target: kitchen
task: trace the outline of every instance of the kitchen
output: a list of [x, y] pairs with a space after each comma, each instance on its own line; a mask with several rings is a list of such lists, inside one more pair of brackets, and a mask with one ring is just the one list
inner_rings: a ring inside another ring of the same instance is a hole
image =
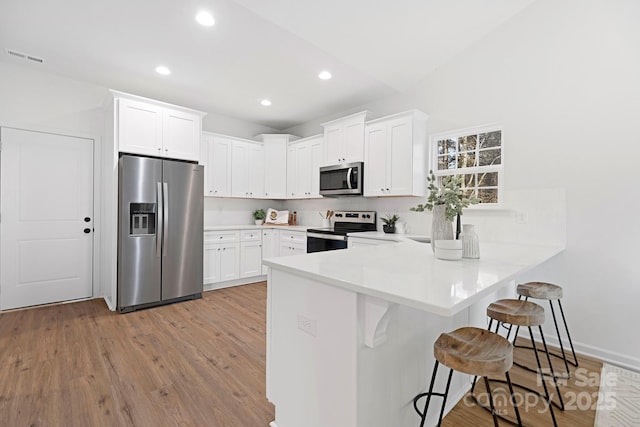
[[[298, 123], [266, 126], [232, 111], [228, 116], [212, 110], [202, 120], [205, 131], [249, 139], [261, 134], [285, 133], [305, 137], [322, 133], [321, 124], [365, 109], [381, 117], [415, 108], [428, 114], [429, 134], [499, 121], [505, 125], [505, 189], [514, 208], [494, 212], [467, 210], [462, 220], [479, 225], [480, 239], [495, 240], [515, 234], [527, 239], [548, 238], [566, 241], [566, 251], [526, 277], [562, 283], [566, 293], [566, 310], [570, 315], [572, 333], [580, 351], [637, 370], [640, 365], [640, 349], [637, 341], [629, 338], [629, 327], [639, 321], [633, 302], [640, 296], [636, 285], [639, 268], [627, 259], [640, 235], [640, 231], [634, 222], [616, 221], [613, 231], [605, 218], [612, 206], [635, 207], [629, 196], [635, 194], [633, 168], [615, 160], [605, 161], [603, 141], [615, 141], [615, 151], [631, 158], [638, 150], [632, 139], [634, 115], [638, 110], [639, 89], [635, 79], [640, 65], [636, 21], [639, 12], [634, 2], [553, 2], [537, 0], [471, 46], [467, 47], [411, 86], [399, 90], [381, 89], [371, 101], [335, 108]], [[100, 140], [104, 128], [102, 106], [108, 94], [106, 85], [41, 70], [4, 56], [0, 62], [0, 125], [61, 132]], [[286, 209], [298, 212], [298, 223], [314, 227], [322, 225], [317, 212], [327, 210], [397, 212], [413, 234], [430, 234], [430, 215], [408, 211], [423, 200], [419, 198], [353, 198], [276, 201], [205, 198], [205, 226], [234, 226], [252, 223], [251, 212], [258, 208]], [[144, 77], [119, 84], [116, 89], [181, 105], [170, 96], [151, 96]], [[94, 297], [105, 295], [99, 269], [94, 272]], [[14, 24], [2, 21], [0, 39], [13, 40], [6, 31]], [[515, 212], [526, 212], [527, 224], [519, 224]], [[481, 64], [469, 79], [468, 64]], [[25, 46], [23, 50], [38, 55], [38, 46]], [[557, 222], [565, 208], [566, 224]], [[221, 97], [234, 98], [234, 93], [227, 94], [220, 88]], [[198, 104], [187, 104], [191, 108], [202, 109]], [[8, 12], [3, 19], [14, 19]]]

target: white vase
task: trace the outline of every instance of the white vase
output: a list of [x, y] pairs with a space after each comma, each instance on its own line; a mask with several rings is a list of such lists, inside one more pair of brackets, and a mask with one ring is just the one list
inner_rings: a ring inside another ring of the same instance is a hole
[[434, 244], [435, 240], [454, 240], [453, 232], [452, 223], [446, 220], [445, 215], [445, 205], [435, 205], [432, 210], [432, 219], [431, 242], [432, 249], [435, 254], [435, 248]]
[[259, 225], [258, 226], [262, 225], [264, 220], [260, 219], [255, 219], [254, 222], [255, 220], [255, 225]]
[[480, 257], [479, 242], [478, 236], [474, 230], [474, 225], [470, 224], [462, 224], [462, 231], [459, 236], [460, 240], [462, 240], [462, 244], [463, 252], [462, 256], [465, 258], [476, 258], [476, 259]]

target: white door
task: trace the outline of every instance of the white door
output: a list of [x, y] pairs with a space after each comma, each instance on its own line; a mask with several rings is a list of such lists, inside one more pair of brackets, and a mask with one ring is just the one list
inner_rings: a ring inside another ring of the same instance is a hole
[[319, 194], [319, 169], [322, 162], [322, 144], [323, 138], [321, 137], [310, 142], [311, 148], [311, 196], [316, 198], [321, 197]]
[[386, 188], [388, 187], [387, 178], [387, 128], [385, 123], [375, 123], [377, 124], [368, 125], [366, 129], [366, 138], [365, 161], [364, 165], [366, 178], [364, 182], [365, 187], [364, 192], [364, 196], [380, 196], [385, 195]]
[[168, 157], [178, 159], [199, 161], [201, 137], [200, 139], [201, 120], [199, 115], [181, 111], [166, 109], [163, 115], [163, 154]]
[[90, 297], [92, 293], [93, 218], [93, 140], [7, 128], [2, 128], [0, 137], [2, 141], [0, 191], [1, 222], [0, 227], [1, 244], [0, 252], [1, 310]]
[[388, 145], [387, 178], [390, 189], [390, 194], [403, 196], [412, 194], [413, 190], [413, 176], [411, 172], [413, 170], [412, 119], [409, 117], [399, 118], [388, 123]]
[[248, 151], [248, 168], [246, 171], [248, 174], [248, 185], [249, 197], [256, 198], [260, 198], [264, 197], [265, 190], [264, 171], [265, 167], [264, 162], [264, 146], [257, 144], [250, 144]]
[[162, 148], [162, 117], [163, 109], [157, 106], [131, 100], [123, 99], [118, 100], [119, 115], [118, 113], [119, 121], [118, 129], [119, 141], [119, 151], [130, 153], [157, 156], [163, 155]]
[[234, 141], [232, 145], [232, 163], [231, 172], [232, 176], [231, 181], [231, 192], [233, 197], [249, 198], [249, 174], [248, 170], [249, 158], [249, 143]]
[[221, 245], [214, 245], [205, 243], [204, 247], [203, 266], [203, 284], [210, 284], [220, 282], [220, 259]]
[[240, 247], [238, 243], [221, 245], [220, 266], [220, 281], [234, 280], [239, 278], [240, 260]]
[[240, 267], [240, 277], [242, 278], [258, 276], [261, 274], [262, 266], [261, 267], [262, 249], [262, 242], [260, 241], [241, 242]]
[[209, 149], [211, 153], [209, 157], [209, 173], [212, 178], [211, 185], [211, 193], [208, 195], [219, 196], [231, 196], [231, 152], [232, 142], [228, 139], [218, 137], [214, 137]]

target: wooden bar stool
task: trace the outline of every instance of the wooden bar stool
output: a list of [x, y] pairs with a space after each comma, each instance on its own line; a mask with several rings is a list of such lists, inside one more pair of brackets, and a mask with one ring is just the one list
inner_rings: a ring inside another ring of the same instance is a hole
[[[562, 287], [554, 284], [542, 282], [529, 282], [517, 285], [517, 293], [520, 299], [524, 299], [526, 301], [530, 298], [537, 299], [548, 300], [550, 307], [559, 344], [560, 345], [561, 355], [551, 352], [549, 353], [553, 356], [562, 359], [567, 373], [557, 376], [563, 378], [570, 378], [570, 373], [569, 364], [578, 367], [578, 362], [566, 320], [561, 302], [563, 291]], [[573, 361], [568, 360], [558, 325], [553, 302], [556, 301], [559, 308], [567, 337], [570, 345]], [[520, 348], [532, 348], [527, 346], [515, 345], [519, 330], [518, 326], [513, 342], [513, 345]], [[525, 369], [532, 370], [530, 367], [516, 363]], [[509, 339], [509, 333], [506, 338]]]
[[[497, 321], [496, 328], [496, 333], [502, 324], [506, 324], [519, 326], [528, 328], [530, 338], [538, 369], [537, 371], [541, 376], [544, 392], [544, 396], [547, 400], [554, 426], [558, 426], [552, 406], [555, 405], [564, 411], [564, 405], [556, 376], [554, 375], [553, 368], [548, 350], [542, 329], [545, 318], [544, 308], [535, 303], [528, 301], [513, 299], [503, 299], [490, 304], [487, 309], [487, 315], [490, 319], [488, 329], [491, 329], [494, 320]], [[551, 374], [559, 400], [560, 404], [556, 404], [552, 399], [546, 384], [546, 382], [542, 376], [543, 371], [533, 334], [532, 327], [538, 327]], [[528, 387], [520, 385], [515, 386], [529, 391], [538, 395], [542, 396], [539, 392]]]
[[[519, 426], [522, 425], [508, 371], [513, 365], [513, 348], [510, 342], [501, 336], [488, 330], [471, 327], [464, 327], [451, 332], [441, 334], [434, 344], [434, 355], [436, 359], [428, 392], [419, 394], [412, 400], [414, 408], [421, 418], [420, 427], [424, 426], [431, 396], [438, 396], [443, 398], [438, 425], [441, 425], [452, 376], [454, 370], [464, 373], [486, 378], [491, 375], [504, 375], [511, 394], [511, 402], [514, 407]], [[438, 367], [440, 363], [450, 368], [447, 383], [444, 393], [437, 393], [433, 391]], [[485, 381], [495, 427], [498, 427], [498, 418], [490, 388], [489, 382]], [[423, 412], [418, 409], [418, 400], [427, 396]]]

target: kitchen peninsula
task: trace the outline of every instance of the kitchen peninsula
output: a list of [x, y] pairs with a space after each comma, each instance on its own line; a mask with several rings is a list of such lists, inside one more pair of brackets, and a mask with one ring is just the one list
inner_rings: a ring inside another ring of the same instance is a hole
[[[269, 267], [267, 313], [267, 397], [275, 406], [276, 418], [271, 427], [362, 427], [415, 426], [417, 418], [411, 405], [412, 397], [426, 389], [426, 380], [433, 363], [432, 346], [439, 333], [467, 325], [485, 326], [483, 314], [489, 299], [506, 290], [520, 275], [552, 258], [563, 250], [563, 246], [548, 246], [499, 243], [482, 243], [480, 259], [464, 259], [460, 261], [446, 261], [435, 259], [430, 245], [407, 240], [400, 243], [269, 259], [263, 262]], [[468, 388], [467, 379], [454, 376], [448, 407], [453, 406]]]

